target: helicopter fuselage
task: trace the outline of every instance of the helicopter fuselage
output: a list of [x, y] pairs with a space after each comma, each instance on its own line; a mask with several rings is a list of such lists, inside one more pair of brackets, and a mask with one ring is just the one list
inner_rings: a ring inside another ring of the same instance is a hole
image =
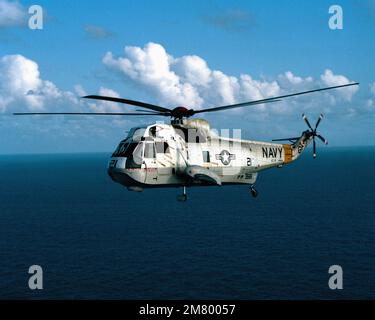
[[193, 186], [199, 186], [245, 184], [250, 185], [254, 184], [260, 171], [275, 167], [280, 167], [295, 160], [310, 142], [311, 138], [305, 131], [297, 142], [290, 144], [283, 144], [236, 139], [218, 136], [211, 131], [207, 122], [198, 118], [185, 123], [175, 124], [161, 124], [157, 123], [143, 128], [133, 128], [126, 139], [121, 142], [109, 161], [108, 166], [108, 174], [115, 181], [125, 186], [132, 191], [141, 191], [145, 188]]

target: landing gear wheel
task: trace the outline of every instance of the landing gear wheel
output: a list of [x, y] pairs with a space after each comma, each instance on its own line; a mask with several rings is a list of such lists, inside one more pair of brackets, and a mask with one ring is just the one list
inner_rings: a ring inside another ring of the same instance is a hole
[[178, 195], [177, 198], [178, 201], [182, 202], [186, 202], [187, 201], [187, 197], [186, 188], [184, 185], [183, 189], [183, 193], [182, 195]]
[[251, 194], [255, 199], [258, 195], [258, 192], [253, 185], [252, 187], [251, 185], [250, 190]]

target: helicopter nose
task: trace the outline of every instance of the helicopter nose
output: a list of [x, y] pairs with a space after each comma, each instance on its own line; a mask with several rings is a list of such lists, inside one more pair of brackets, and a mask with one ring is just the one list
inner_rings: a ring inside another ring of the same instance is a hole
[[123, 181], [123, 176], [126, 175], [125, 165], [126, 161], [126, 158], [111, 158], [108, 163], [107, 170], [108, 175], [116, 182], [121, 182], [122, 179]]
[[127, 158], [111, 158], [108, 163], [107, 169], [109, 170], [118, 169], [125, 169], [126, 159]]
[[139, 170], [126, 167], [127, 158], [111, 158], [108, 163], [107, 172], [110, 177], [113, 181], [118, 183], [124, 186], [129, 187], [135, 186], [141, 183], [145, 180], [145, 173], [139, 167]]

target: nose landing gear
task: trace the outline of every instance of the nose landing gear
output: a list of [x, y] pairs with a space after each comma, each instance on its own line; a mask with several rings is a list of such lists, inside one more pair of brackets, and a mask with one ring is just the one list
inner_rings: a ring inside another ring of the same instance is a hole
[[187, 200], [186, 186], [184, 186], [183, 189], [183, 193], [182, 195], [178, 195], [177, 198], [178, 201], [182, 202], [186, 202]]
[[251, 194], [255, 199], [258, 195], [258, 191], [255, 189], [254, 185], [251, 185], [250, 188], [250, 192]]

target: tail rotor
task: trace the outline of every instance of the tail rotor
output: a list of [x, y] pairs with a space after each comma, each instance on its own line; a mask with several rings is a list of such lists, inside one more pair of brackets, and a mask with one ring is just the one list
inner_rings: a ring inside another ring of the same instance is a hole
[[327, 145], [328, 144], [328, 140], [327, 140], [321, 135], [317, 133], [317, 129], [319, 125], [323, 118], [323, 114], [320, 114], [320, 115], [315, 125], [315, 129], [314, 127], [313, 129], [305, 114], [303, 114], [302, 117], [306, 123], [309, 128], [309, 133], [313, 140], [313, 157], [315, 160], [316, 156], [316, 144], [315, 137], [316, 137], [322, 141], [323, 143]]

